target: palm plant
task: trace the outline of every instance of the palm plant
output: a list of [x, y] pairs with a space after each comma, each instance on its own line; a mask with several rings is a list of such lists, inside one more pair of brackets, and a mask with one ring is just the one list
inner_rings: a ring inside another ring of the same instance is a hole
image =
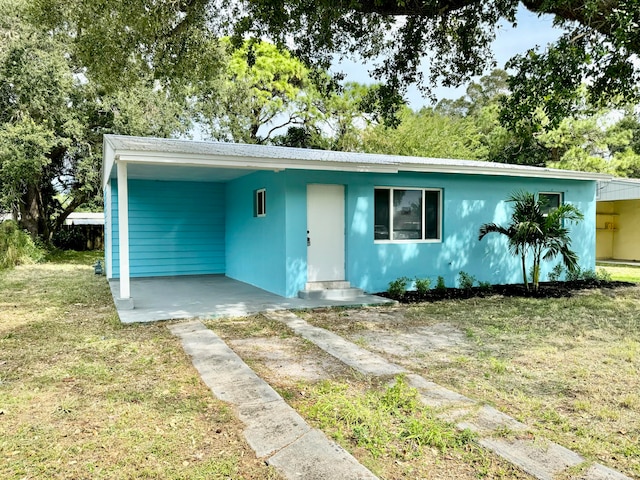
[[482, 224], [479, 231], [479, 240], [483, 239], [488, 233], [498, 233], [507, 236], [509, 249], [512, 254], [520, 256], [525, 289], [530, 290], [526, 270], [526, 256], [529, 249], [533, 255], [533, 268], [532, 283], [534, 292], [539, 289], [540, 269], [541, 260], [551, 260], [559, 254], [567, 270], [572, 271], [576, 270], [578, 259], [577, 254], [570, 249], [571, 241], [568, 229], [564, 226], [565, 222], [577, 222], [583, 218], [582, 214], [574, 205], [564, 204], [546, 214], [543, 209], [543, 202], [533, 193], [521, 191], [512, 194], [507, 201], [512, 202], [514, 206], [509, 225], [506, 227], [493, 223]]

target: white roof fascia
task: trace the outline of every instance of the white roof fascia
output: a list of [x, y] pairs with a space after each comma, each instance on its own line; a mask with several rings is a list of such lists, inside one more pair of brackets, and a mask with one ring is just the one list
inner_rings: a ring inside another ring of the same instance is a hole
[[614, 178], [608, 182], [599, 182], [599, 193], [598, 200], [603, 201], [631, 200], [640, 199], [640, 179], [622, 178]]
[[114, 165], [115, 161], [115, 154], [114, 149], [111, 144], [107, 135], [104, 135], [103, 140], [103, 154], [102, 177], [102, 185], [103, 189], [105, 189], [111, 175], [111, 171]]
[[142, 164], [188, 166], [202, 166], [206, 167], [269, 170], [299, 169], [314, 170], [367, 172], [390, 173], [397, 173], [398, 169], [397, 165], [391, 164], [377, 164], [316, 161], [289, 159], [276, 159], [252, 157], [218, 156], [191, 154], [187, 154], [177, 157], [175, 153], [124, 151], [116, 154], [116, 162], [122, 162]]
[[486, 162], [478, 161], [479, 166], [467, 166], [463, 165], [455, 166], [431, 164], [427, 165], [405, 164], [399, 166], [398, 170], [403, 171], [411, 171], [415, 172], [461, 174], [497, 176], [507, 176], [562, 179], [611, 181], [611, 175], [588, 172], [542, 168], [520, 168], [496, 167]]

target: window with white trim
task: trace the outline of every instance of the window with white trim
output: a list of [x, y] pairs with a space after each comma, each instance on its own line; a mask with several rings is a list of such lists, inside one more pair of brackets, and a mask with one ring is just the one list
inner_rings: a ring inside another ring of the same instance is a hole
[[374, 189], [374, 240], [379, 241], [441, 241], [441, 227], [442, 189], [424, 189], [379, 187]]
[[539, 201], [541, 205], [541, 212], [546, 216], [553, 210], [557, 209], [563, 202], [562, 193], [556, 192], [540, 192], [538, 195]]
[[262, 188], [264, 189], [259, 189], [254, 192], [254, 217], [262, 217], [266, 216], [266, 189]]

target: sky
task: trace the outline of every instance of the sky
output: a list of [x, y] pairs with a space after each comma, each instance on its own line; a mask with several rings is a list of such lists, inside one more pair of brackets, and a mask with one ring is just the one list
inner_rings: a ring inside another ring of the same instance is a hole
[[[516, 54], [523, 53], [529, 49], [537, 46], [543, 49], [548, 44], [555, 41], [562, 34], [562, 30], [552, 27], [553, 17], [549, 15], [539, 16], [526, 10], [521, 6], [518, 11], [516, 28], [504, 24], [498, 31], [493, 46], [493, 51], [498, 68], [504, 68], [505, 63]], [[356, 81], [362, 83], [371, 83], [372, 79], [367, 73], [367, 69], [361, 65], [354, 62], [343, 62], [340, 66], [336, 66], [333, 70], [345, 72], [347, 81]], [[446, 98], [457, 99], [465, 94], [466, 86], [455, 88], [436, 87], [434, 92], [438, 100]], [[430, 105], [430, 101], [423, 98], [417, 88], [412, 86], [409, 90], [407, 95], [410, 107], [416, 110], [426, 105]]]

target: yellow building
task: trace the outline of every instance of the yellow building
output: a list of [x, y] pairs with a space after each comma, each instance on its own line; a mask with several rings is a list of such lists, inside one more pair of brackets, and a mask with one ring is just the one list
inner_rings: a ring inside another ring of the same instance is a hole
[[599, 182], [596, 215], [596, 260], [603, 260], [640, 261], [640, 180], [615, 178], [612, 182]]

